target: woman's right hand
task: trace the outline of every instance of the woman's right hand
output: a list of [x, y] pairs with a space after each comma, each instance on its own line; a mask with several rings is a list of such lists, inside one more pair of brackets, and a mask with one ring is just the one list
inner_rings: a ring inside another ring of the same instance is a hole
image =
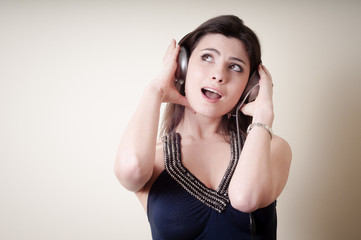
[[178, 91], [175, 86], [175, 74], [177, 67], [177, 60], [180, 48], [180, 46], [176, 44], [176, 42], [173, 38], [169, 46], [163, 59], [163, 68], [157, 76], [152, 83], [153, 87], [159, 90], [159, 94], [161, 95], [162, 102], [167, 102], [172, 103], [179, 104], [191, 109], [192, 113], [194, 111], [189, 104], [187, 98], [181, 95]]

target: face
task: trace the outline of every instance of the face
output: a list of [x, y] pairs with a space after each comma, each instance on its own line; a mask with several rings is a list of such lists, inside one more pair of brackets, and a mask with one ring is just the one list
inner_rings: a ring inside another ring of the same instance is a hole
[[231, 111], [235, 106], [240, 98], [248, 80], [250, 69], [250, 64], [247, 52], [242, 42], [235, 38], [228, 38], [220, 34], [208, 34], [201, 39], [191, 55], [189, 61], [185, 89], [186, 96], [191, 106], [198, 114], [202, 114], [211, 117], [221, 117]]

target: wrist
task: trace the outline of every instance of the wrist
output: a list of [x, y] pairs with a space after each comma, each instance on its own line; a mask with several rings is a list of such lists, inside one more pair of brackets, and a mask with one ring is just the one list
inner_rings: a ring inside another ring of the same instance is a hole
[[263, 123], [255, 122], [251, 124], [250, 124], [247, 129], [247, 136], [251, 130], [255, 127], [259, 127], [264, 129], [264, 130], [268, 131], [269, 135], [270, 135], [270, 139], [272, 139], [273, 133], [273, 131], [271, 127]]
[[155, 84], [151, 83], [147, 85], [144, 90], [143, 95], [144, 98], [148, 99], [148, 101], [153, 101], [150, 99], [153, 99], [160, 103], [161, 105], [163, 97], [163, 92], [161, 88]]
[[267, 108], [269, 109], [266, 109], [255, 112], [252, 119], [252, 123], [262, 123], [270, 127], [272, 127], [274, 119], [274, 113], [272, 108]]
[[164, 93], [164, 91], [161, 86], [157, 82], [153, 80], [154, 81], [152, 81], [147, 85], [145, 89], [145, 93], [148, 94], [155, 96], [159, 96], [162, 100]]

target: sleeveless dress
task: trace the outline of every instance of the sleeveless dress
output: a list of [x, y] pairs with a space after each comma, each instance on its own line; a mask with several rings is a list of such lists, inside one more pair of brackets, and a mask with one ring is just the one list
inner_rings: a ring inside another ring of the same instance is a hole
[[[231, 131], [231, 160], [219, 187], [215, 190], [208, 188], [189, 171], [183, 165], [181, 161], [181, 152], [180, 145], [181, 137], [177, 132], [163, 137], [164, 157], [165, 170], [160, 174], [151, 187], [148, 198], [147, 209], [147, 214], [150, 225], [153, 240], [196, 240], [200, 239], [213, 240], [224, 240], [233, 239], [242, 240], [253, 239], [250, 230], [250, 219], [248, 213], [244, 213], [232, 207], [228, 195], [228, 186], [238, 161], [239, 155], [235, 133]], [[254, 211], [252, 214], [255, 225], [254, 237], [258, 240], [272, 240], [276, 239], [277, 218], [276, 211], [276, 201], [267, 207]]]

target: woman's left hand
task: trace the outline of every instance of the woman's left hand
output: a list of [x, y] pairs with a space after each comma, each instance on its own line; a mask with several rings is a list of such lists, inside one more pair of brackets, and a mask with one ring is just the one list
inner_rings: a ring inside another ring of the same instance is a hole
[[273, 122], [274, 117], [273, 104], [273, 97], [272, 99], [273, 91], [273, 86], [271, 74], [269, 72], [266, 67], [261, 64], [258, 67], [258, 71], [260, 76], [259, 85], [259, 93], [255, 101], [249, 103], [244, 105], [241, 109], [242, 113], [249, 116], [253, 116], [253, 122], [260, 122], [266, 124], [271, 127]]

